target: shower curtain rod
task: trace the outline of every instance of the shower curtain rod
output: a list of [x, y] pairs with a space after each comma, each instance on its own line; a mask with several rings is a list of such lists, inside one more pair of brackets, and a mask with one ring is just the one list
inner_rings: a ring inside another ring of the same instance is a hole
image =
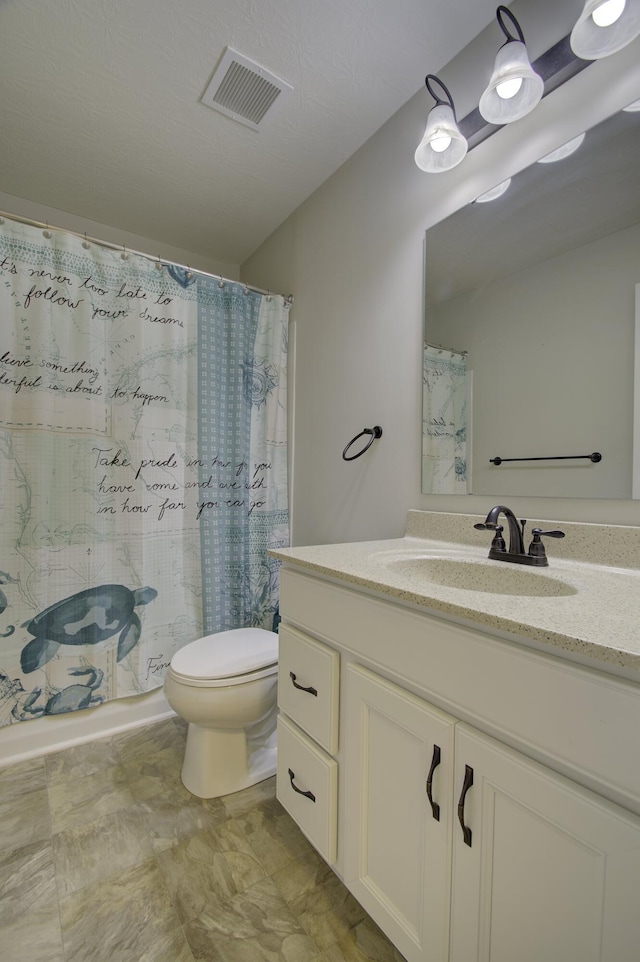
[[447, 348], [440, 345], [431, 343], [425, 340], [424, 342], [424, 346], [437, 350], [441, 352], [445, 352], [457, 354], [461, 356], [467, 356], [469, 351], [463, 351], [457, 350], [453, 348]]
[[[240, 281], [235, 281], [225, 277], [185, 265], [169, 259], [162, 259], [159, 255], [155, 257], [147, 253], [127, 248], [124, 244], [119, 245], [89, 236], [85, 233], [81, 233], [63, 228], [52, 226], [47, 222], [43, 223], [18, 215], [0, 210], [0, 225], [4, 218], [38, 228], [46, 231], [66, 233], [85, 241], [111, 250], [120, 251], [124, 254], [132, 254], [143, 257], [149, 261], [167, 264], [183, 269], [188, 272], [218, 279], [220, 284], [242, 284], [246, 290], [265, 295], [272, 296], [274, 292], [262, 289]], [[294, 300], [294, 295], [283, 295], [285, 303], [290, 306]]]

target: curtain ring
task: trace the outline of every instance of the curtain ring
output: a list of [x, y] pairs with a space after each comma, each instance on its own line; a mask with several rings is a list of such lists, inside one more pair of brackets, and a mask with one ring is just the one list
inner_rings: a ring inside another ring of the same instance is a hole
[[120, 256], [122, 260], [126, 260], [130, 257], [126, 249], [126, 247], [123, 243], [123, 249], [120, 255]]
[[43, 235], [46, 239], [50, 239], [52, 238], [52, 234], [49, 228], [48, 222], [46, 222], [45, 228], [46, 229], [42, 231]]
[[190, 280], [192, 276], [192, 273], [188, 264], [187, 267], [185, 274], [185, 279]]
[[272, 298], [270, 290], [268, 290], [267, 293], [266, 300], [267, 302], [271, 302], [272, 300]]
[[[352, 461], [359, 457], [367, 451], [374, 441], [382, 436], [382, 428], [379, 426], [375, 426], [371, 429], [366, 428], [352, 439], [345, 447], [343, 451], [342, 456], [345, 461]], [[366, 445], [355, 455], [348, 457], [346, 456], [349, 449], [358, 439], [365, 435], [371, 435]]]
[[90, 244], [88, 240], [86, 232], [84, 232], [84, 239], [82, 243], [82, 247], [87, 250], [90, 249]]
[[160, 260], [160, 255], [158, 255], [157, 260], [155, 266], [158, 271], [162, 271], [162, 264]]
[[219, 289], [223, 289], [225, 286], [225, 282], [221, 275], [220, 277], [217, 286]]

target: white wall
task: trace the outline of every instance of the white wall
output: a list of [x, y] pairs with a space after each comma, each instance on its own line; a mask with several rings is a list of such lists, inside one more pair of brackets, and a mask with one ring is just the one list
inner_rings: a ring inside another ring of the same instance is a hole
[[[294, 544], [340, 542], [400, 536], [408, 508], [483, 513], [502, 498], [500, 491], [484, 497], [424, 496], [420, 490], [421, 408], [421, 358], [423, 331], [423, 238], [426, 229], [485, 190], [640, 96], [640, 40], [622, 52], [594, 64], [543, 100], [531, 115], [504, 129], [472, 151], [459, 168], [441, 175], [420, 173], [412, 158], [433, 101], [422, 89], [275, 232], [241, 268], [242, 280], [267, 288], [290, 291], [296, 296], [292, 315], [296, 328], [296, 369], [292, 522]], [[524, 516], [640, 525], [640, 503], [628, 501], [510, 498], [508, 504]], [[454, 95], [460, 117], [476, 106], [499, 43], [499, 31], [494, 25], [440, 73]], [[580, 1], [529, 0], [511, 5], [521, 20], [533, 60], [567, 32], [582, 8]], [[361, 459], [347, 464], [340, 458], [343, 447], [357, 432], [381, 424], [384, 434]]]
[[136, 251], [180, 264], [235, 280], [239, 278], [239, 265], [229, 262], [212, 260], [202, 255], [161, 242], [80, 217], [71, 213], [45, 206], [34, 201], [8, 194], [0, 191], [0, 211], [83, 235], [118, 246], [123, 245], [131, 251]]

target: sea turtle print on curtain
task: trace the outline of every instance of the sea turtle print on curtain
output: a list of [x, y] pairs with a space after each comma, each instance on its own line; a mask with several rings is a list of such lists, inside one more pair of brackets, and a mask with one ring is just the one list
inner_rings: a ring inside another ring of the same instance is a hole
[[201, 634], [251, 624], [272, 628], [278, 607], [277, 563], [267, 557], [267, 547], [288, 544], [286, 422], [287, 306], [282, 297], [264, 297], [243, 287], [133, 254], [125, 255], [63, 232], [41, 230], [6, 219], [0, 227], [0, 699], [0, 724], [85, 708], [159, 687], [173, 652]]

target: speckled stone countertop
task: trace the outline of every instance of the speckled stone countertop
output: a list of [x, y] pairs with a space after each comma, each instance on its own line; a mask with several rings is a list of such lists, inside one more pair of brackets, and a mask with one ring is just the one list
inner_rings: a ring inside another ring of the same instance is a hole
[[[387, 598], [422, 607], [432, 612], [459, 619], [486, 631], [492, 630], [578, 655], [640, 681], [640, 528], [536, 520], [528, 522], [525, 547], [531, 527], [560, 528], [567, 534], [564, 540], [545, 539], [550, 566], [538, 568], [487, 559], [491, 533], [474, 531], [473, 524], [483, 518], [473, 515], [410, 511], [404, 538], [379, 541], [299, 547], [270, 551], [271, 555], [290, 565], [316, 572], [350, 586], [359, 586]], [[426, 559], [447, 558], [447, 584], [435, 583], [419, 569]], [[509, 585], [510, 594], [502, 594], [502, 580]], [[487, 578], [490, 590], [483, 590]]]

